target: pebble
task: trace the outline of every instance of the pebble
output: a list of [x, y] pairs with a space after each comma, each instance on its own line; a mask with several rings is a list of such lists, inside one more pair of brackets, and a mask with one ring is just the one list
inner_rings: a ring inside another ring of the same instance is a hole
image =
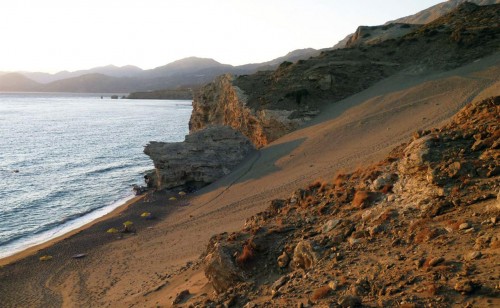
[[463, 223], [459, 225], [459, 230], [463, 230], [468, 229], [470, 228], [470, 224], [468, 223]]
[[442, 257], [434, 257], [436, 258], [432, 258], [429, 262], [429, 266], [435, 266], [443, 262], [444, 262], [445, 259]]
[[462, 294], [467, 294], [472, 292], [473, 290], [473, 285], [470, 281], [466, 280], [467, 281], [460, 281], [455, 284], [454, 289]]
[[466, 260], [474, 260], [480, 258], [482, 255], [483, 254], [479, 251], [474, 251], [470, 253], [469, 253], [466, 258]]

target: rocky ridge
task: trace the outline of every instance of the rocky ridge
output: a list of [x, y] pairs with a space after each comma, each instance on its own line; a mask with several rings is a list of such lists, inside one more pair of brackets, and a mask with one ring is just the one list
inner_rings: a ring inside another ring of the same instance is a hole
[[500, 98], [499, 96], [470, 104], [457, 114], [449, 124], [439, 129], [416, 132], [412, 141], [395, 148], [387, 158], [379, 163], [350, 173], [340, 173], [334, 176], [332, 181], [317, 181], [292, 193], [290, 198], [273, 200], [267, 210], [248, 219], [240, 232], [218, 234], [212, 238], [202, 259], [205, 274], [216, 292], [216, 296], [201, 295], [192, 299], [189, 304], [195, 307], [282, 307], [319, 305], [319, 307], [387, 307], [392, 306], [415, 307], [448, 307], [453, 305], [486, 307], [499, 305], [500, 285], [500, 268], [497, 262], [500, 250], [499, 223], [500, 213]]
[[499, 51], [500, 27], [498, 23], [500, 16], [500, 5], [482, 6], [466, 3], [445, 15], [426, 25], [417, 28], [400, 38], [387, 40], [367, 46], [362, 45], [351, 48], [323, 51], [319, 56], [293, 63], [284, 61], [275, 71], [262, 71], [254, 74], [232, 77], [225, 75], [204, 87], [195, 96], [193, 103], [193, 112], [190, 121], [190, 131], [197, 131], [209, 125], [229, 125], [245, 134], [256, 146], [260, 147], [295, 129], [312, 118], [328, 105], [361, 91], [396, 72], [407, 71], [448, 70]]
[[250, 141], [240, 133], [226, 126], [213, 126], [186, 136], [184, 142], [165, 143], [152, 141], [145, 147], [144, 152], [154, 161], [155, 171], [147, 175], [149, 184], [159, 190], [176, 188], [177, 189], [191, 190], [200, 188], [211, 183], [227, 174], [247, 156], [254, 148]]

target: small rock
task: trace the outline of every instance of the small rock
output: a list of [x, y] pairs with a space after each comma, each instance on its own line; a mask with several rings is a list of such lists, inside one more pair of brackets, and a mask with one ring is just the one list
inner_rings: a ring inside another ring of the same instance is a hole
[[190, 294], [189, 289], [188, 291], [187, 289], [182, 291], [176, 295], [174, 300], [173, 300], [172, 304], [178, 304], [186, 300], [187, 298]]
[[351, 246], [356, 244], [360, 242], [362, 240], [358, 239], [351, 237], [350, 237], [349, 236], [348, 241]]
[[443, 262], [444, 262], [445, 259], [442, 257], [434, 257], [436, 258], [432, 258], [429, 262], [429, 266], [432, 266], [433, 267]]
[[242, 307], [247, 308], [254, 308], [258, 306], [256, 304], [252, 302], [248, 302], [247, 304]]
[[278, 257], [277, 261], [278, 265], [280, 268], [284, 268], [287, 267], [290, 261], [290, 258], [286, 252], [285, 251]]
[[474, 285], [470, 281], [466, 280], [467, 281], [460, 281], [455, 284], [454, 289], [464, 295], [467, 294], [471, 293], [474, 289]]
[[470, 224], [468, 223], [463, 223], [459, 225], [459, 230], [463, 230], [468, 229], [470, 228]]
[[337, 291], [338, 286], [338, 282], [336, 281], [330, 281], [328, 284], [328, 285], [330, 288], [331, 289], [335, 291], [336, 289]]
[[474, 260], [479, 258], [483, 255], [482, 254], [480, 251], [475, 251], [470, 253], [466, 256], [466, 260], [471, 261], [469, 260]]
[[361, 301], [360, 297], [353, 295], [347, 295], [342, 297], [341, 297], [338, 302], [339, 305], [344, 308], [349, 308], [360, 307], [361, 305]]
[[322, 232], [325, 233], [326, 233], [334, 229], [341, 221], [338, 219], [333, 219], [331, 220], [330, 220], [323, 225]]
[[274, 290], [272, 291], [277, 290], [282, 286], [288, 281], [288, 277], [286, 276], [282, 276], [272, 284], [271, 289]]
[[425, 259], [423, 258], [419, 259], [414, 261], [416, 262], [414, 262], [417, 267], [417, 268], [421, 268], [425, 262]]
[[496, 224], [497, 222], [497, 217], [493, 217], [491, 218], [490, 219], [490, 220], [492, 224]]
[[391, 194], [387, 196], [387, 201], [390, 202], [394, 202], [396, 198], [394, 194]]

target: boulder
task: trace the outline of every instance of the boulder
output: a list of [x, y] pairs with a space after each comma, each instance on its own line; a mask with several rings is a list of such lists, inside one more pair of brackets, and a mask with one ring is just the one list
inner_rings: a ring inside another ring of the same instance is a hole
[[217, 242], [203, 260], [204, 266], [204, 272], [209, 281], [217, 293], [221, 293], [234, 286], [236, 283], [244, 281], [244, 276], [242, 271], [237, 268], [229, 251]]
[[294, 254], [292, 260], [292, 266], [295, 268], [309, 269], [313, 267], [317, 262], [320, 258], [319, 254], [315, 251], [313, 245], [310, 241], [306, 240], [302, 240], [302, 241], [298, 243], [294, 250]]
[[152, 141], [145, 147], [144, 152], [154, 161], [155, 171], [148, 177], [154, 181], [153, 186], [160, 190], [173, 188], [196, 189], [209, 184], [229, 173], [234, 167], [243, 161], [245, 157], [255, 149], [251, 142], [241, 133], [226, 126], [212, 126], [200, 131], [187, 135], [184, 142], [169, 143]]

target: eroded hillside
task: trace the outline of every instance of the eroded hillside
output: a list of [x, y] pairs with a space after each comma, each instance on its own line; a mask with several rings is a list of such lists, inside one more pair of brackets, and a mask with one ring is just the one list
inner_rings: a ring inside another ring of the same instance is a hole
[[405, 70], [416, 73], [423, 72], [449, 70], [499, 51], [500, 17], [500, 5], [479, 6], [466, 2], [450, 13], [397, 39], [391, 39], [369, 46], [362, 46], [337, 50], [325, 51], [319, 56], [295, 63], [284, 62], [274, 71], [264, 71], [249, 75], [244, 75], [234, 78], [227, 75], [220, 77], [203, 88], [195, 97], [193, 104], [194, 109], [190, 122], [190, 131], [196, 131], [213, 124], [228, 125], [243, 132], [256, 146], [260, 147], [295, 129], [319, 113], [327, 106], [367, 88], [379, 81], [395, 73]]
[[248, 219], [240, 232], [220, 234], [212, 238], [203, 259], [205, 274], [218, 295], [214, 297], [204, 295], [190, 300], [195, 306], [276, 307], [306, 306], [310, 304], [345, 307], [370, 306], [438, 307], [461, 306], [477, 307], [498, 306], [500, 292], [498, 259], [500, 250], [499, 225], [500, 202], [497, 198], [500, 187], [500, 96], [467, 105], [449, 124], [439, 129], [415, 132], [412, 142], [396, 147], [387, 158], [379, 163], [352, 173], [332, 175], [332, 181], [318, 181], [291, 194], [289, 198], [273, 200], [267, 210]]

